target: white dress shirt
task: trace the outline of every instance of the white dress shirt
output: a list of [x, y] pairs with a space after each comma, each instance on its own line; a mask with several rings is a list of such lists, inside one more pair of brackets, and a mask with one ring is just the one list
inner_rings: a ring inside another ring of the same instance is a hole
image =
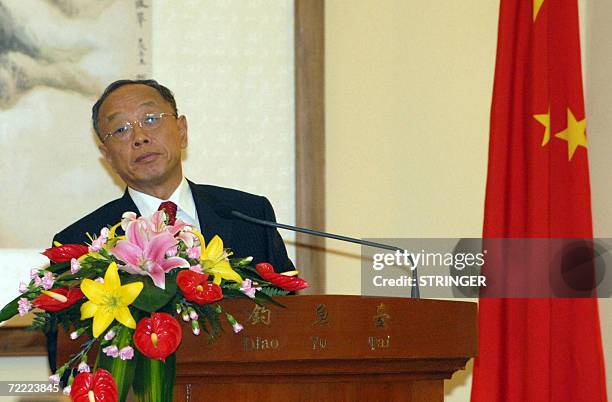
[[180, 184], [168, 199], [163, 200], [147, 194], [138, 191], [128, 187], [128, 192], [142, 216], [148, 217], [158, 210], [161, 203], [165, 201], [169, 201], [174, 202], [177, 206], [177, 211], [176, 218], [182, 220], [188, 224], [196, 228], [200, 231], [201, 229], [199, 223], [196, 207], [190, 187], [186, 179], [184, 177]]

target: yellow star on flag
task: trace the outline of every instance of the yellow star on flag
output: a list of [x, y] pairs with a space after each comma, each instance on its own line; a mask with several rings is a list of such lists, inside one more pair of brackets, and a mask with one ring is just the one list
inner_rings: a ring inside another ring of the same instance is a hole
[[543, 125], [544, 125], [545, 129], [545, 130], [542, 142], [542, 147], [546, 145], [549, 142], [550, 138], [550, 108], [549, 108], [546, 114], [541, 114], [535, 115], [533, 116], [535, 120], [536, 120]]
[[535, 22], [536, 19], [544, 0], [533, 0], [533, 21]]
[[581, 146], [587, 149], [586, 130], [586, 120], [584, 119], [579, 121], [578, 122], [569, 108], [567, 110], [567, 128], [559, 133], [555, 134], [555, 137], [562, 139], [568, 142], [568, 160], [571, 160], [578, 146]]

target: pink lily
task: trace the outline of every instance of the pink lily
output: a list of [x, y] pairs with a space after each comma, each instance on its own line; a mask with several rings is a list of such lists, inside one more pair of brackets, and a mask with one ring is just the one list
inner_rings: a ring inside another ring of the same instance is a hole
[[126, 233], [126, 240], [119, 240], [111, 252], [119, 259], [126, 263], [121, 268], [132, 274], [147, 275], [151, 277], [155, 285], [160, 288], [165, 289], [165, 273], [176, 267], [189, 268], [189, 264], [185, 259], [178, 257], [173, 257], [165, 258], [166, 252], [177, 244], [177, 240], [169, 233], [165, 231], [154, 235], [149, 238], [139, 221], [132, 221], [128, 226]]
[[[197, 238], [192, 232], [191, 233], [192, 229], [190, 226], [185, 225], [181, 229], [176, 237], [183, 241], [183, 242], [186, 246], [189, 249], [193, 249], [195, 245], [195, 241]], [[177, 219], [175, 226], [180, 222], [183, 223], [183, 222]], [[200, 249], [200, 253], [201, 255], [201, 251]], [[199, 258], [199, 256], [195, 258]]]
[[165, 211], [156, 211], [151, 217], [149, 221], [151, 230], [154, 233], [160, 233], [166, 230], [166, 216]]
[[157, 211], [149, 218], [139, 217], [133, 212], [125, 212], [122, 216], [121, 226], [126, 233], [129, 225], [135, 222], [139, 225], [142, 231], [150, 238], [163, 232], [167, 232], [181, 239], [186, 243], [187, 247], [193, 247], [193, 235], [190, 233], [191, 229], [184, 221], [177, 219], [174, 225], [166, 225], [165, 221], [166, 219], [164, 211]]
[[[167, 231], [173, 235], [178, 237], [182, 239], [184, 236], [186, 240], [188, 238], [183, 234], [185, 229], [183, 228], [188, 227], [187, 223], [177, 218], [174, 224], [175, 225], [167, 225], [166, 227], [166, 231]], [[187, 235], [192, 239], [194, 238], [193, 237], [189, 231], [186, 235]], [[190, 242], [193, 243], [193, 240]], [[186, 243], [188, 242], [184, 240]], [[178, 232], [178, 236], [177, 235]]]
[[186, 226], [185, 222], [179, 219], [176, 220], [174, 225], [166, 225], [166, 216], [165, 211], [157, 211], [148, 219], [141, 217], [137, 219], [145, 222], [148, 227], [147, 234], [151, 236], [164, 232], [168, 232], [174, 236]]
[[137, 214], [134, 212], [128, 211], [122, 214], [121, 227], [125, 232], [130, 223], [137, 220]]
[[167, 232], [174, 236], [183, 229], [187, 225], [184, 221], [177, 219], [174, 225], [166, 225], [166, 216], [164, 211], [156, 211], [150, 218], [139, 217], [133, 220], [139, 224], [146, 235], [150, 238], [163, 232]]

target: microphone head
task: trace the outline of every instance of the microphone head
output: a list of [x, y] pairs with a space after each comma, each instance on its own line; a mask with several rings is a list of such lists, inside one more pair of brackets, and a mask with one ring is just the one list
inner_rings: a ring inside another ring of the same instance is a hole
[[217, 203], [219, 204], [214, 205], [213, 209], [216, 214], [223, 218], [228, 219], [234, 219], [234, 217], [232, 213], [234, 210], [227, 205], [222, 203]]

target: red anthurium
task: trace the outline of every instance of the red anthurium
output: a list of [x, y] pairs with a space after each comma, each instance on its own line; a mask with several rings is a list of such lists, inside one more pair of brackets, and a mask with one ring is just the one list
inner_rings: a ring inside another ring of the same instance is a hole
[[143, 318], [138, 323], [133, 337], [135, 346], [141, 353], [147, 357], [163, 361], [166, 357], [175, 352], [182, 340], [182, 330], [177, 320], [167, 313], [159, 312], [161, 313], [153, 313], [150, 318]]
[[48, 291], [43, 291], [43, 294], [34, 299], [33, 303], [35, 307], [46, 311], [55, 312], [65, 309], [79, 301], [84, 296], [82, 292], [79, 288], [74, 288], [70, 289], [64, 288], [55, 288]]
[[194, 302], [198, 304], [208, 304], [223, 298], [222, 290], [220, 286], [209, 281], [208, 280], [208, 274], [202, 274], [189, 270], [182, 270], [177, 276], [177, 284], [181, 290], [186, 300]]
[[78, 258], [88, 252], [88, 247], [84, 245], [78, 244], [65, 244], [63, 245], [46, 249], [42, 254], [49, 258], [52, 262], [57, 263], [69, 261], [73, 258]]
[[309, 287], [309, 285], [307, 281], [296, 276], [297, 271], [288, 272], [283, 274], [276, 273], [272, 265], [268, 263], [258, 263], [255, 267], [260, 276], [265, 280], [285, 290], [292, 291], [297, 291]]
[[118, 402], [118, 395], [117, 386], [111, 374], [107, 371], [103, 369], [98, 369], [95, 374], [86, 372], [79, 373], [75, 378], [71, 386], [70, 397], [73, 402]]

